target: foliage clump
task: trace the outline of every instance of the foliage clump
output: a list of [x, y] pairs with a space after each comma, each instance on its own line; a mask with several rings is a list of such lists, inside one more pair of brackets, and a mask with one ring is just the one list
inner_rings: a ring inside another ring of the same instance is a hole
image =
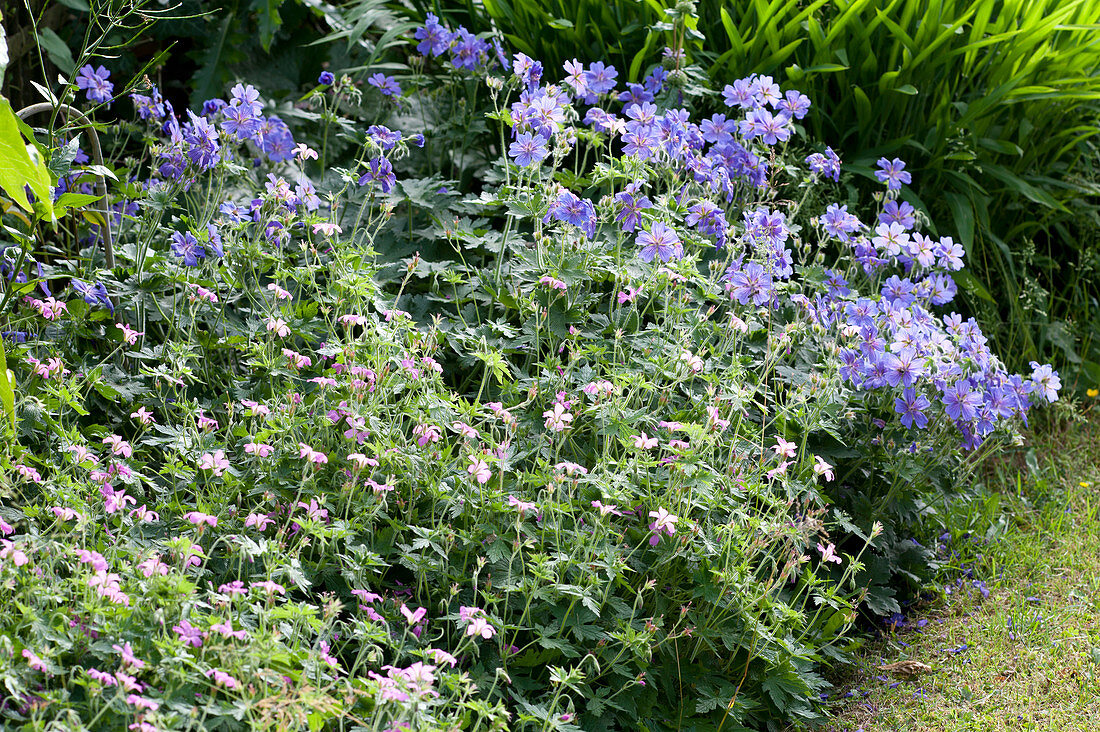
[[[903, 532], [941, 496], [926, 477], [958, 469], [1010, 438], [1033, 402], [1057, 399], [1058, 375], [1043, 365], [1027, 376], [1007, 374], [972, 320], [939, 309], [952, 301], [962, 251], [950, 238], [929, 239], [896, 191], [909, 175], [900, 159], [879, 161], [885, 190], [869, 219], [837, 201], [810, 213], [806, 202], [835, 193], [842, 162], [829, 148], [811, 149], [800, 126], [812, 101], [759, 75], [724, 89], [726, 112], [696, 121], [673, 61], [623, 89], [613, 65], [568, 63], [558, 84], [540, 62], [432, 18], [414, 33], [425, 85], [481, 90], [496, 135], [464, 160], [485, 160], [472, 193], [430, 168], [434, 130], [410, 128], [408, 113], [432, 98], [376, 71], [363, 89], [327, 71], [300, 107], [283, 114], [245, 82], [181, 115], [150, 86], [130, 94], [138, 119], [116, 129], [145, 141], [103, 169], [85, 167], [77, 139], [50, 152], [60, 189], [84, 196], [87, 171], [113, 172], [113, 268], [101, 257], [105, 220], [91, 216], [58, 244], [30, 217], [7, 229], [4, 343], [14, 379], [5, 446], [0, 598], [15, 611], [0, 622], [0, 657], [8, 696], [1, 713], [13, 722], [146, 730], [187, 728], [434, 729], [477, 728], [610, 729], [697, 724], [721, 727], [820, 718], [821, 664], [844, 659], [845, 636], [860, 612], [896, 611], [892, 576], [928, 559]], [[103, 104], [109, 70], [87, 67], [84, 99]], [[343, 115], [370, 102], [390, 115], [364, 127]]]

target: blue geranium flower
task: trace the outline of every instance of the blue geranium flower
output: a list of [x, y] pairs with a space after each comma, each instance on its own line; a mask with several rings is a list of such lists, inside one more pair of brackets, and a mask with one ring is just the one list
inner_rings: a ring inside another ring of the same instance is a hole
[[200, 260], [205, 258], [206, 254], [205, 249], [201, 246], [196, 237], [189, 232], [173, 232], [170, 238], [172, 251], [175, 256], [181, 258], [185, 266], [197, 266]]
[[881, 182], [885, 183], [888, 191], [897, 191], [901, 189], [902, 185], [911, 183], [911, 174], [903, 169], [907, 166], [904, 162], [897, 158], [889, 160], [884, 157], [877, 161], [878, 170], [874, 173], [876, 178]]
[[509, 147], [509, 156], [513, 157], [517, 165], [524, 167], [539, 163], [548, 155], [547, 145], [548, 139], [541, 135], [533, 135], [529, 132], [519, 133], [516, 139]]
[[587, 88], [593, 93], [597, 94], [608, 93], [614, 90], [618, 73], [614, 66], [604, 64], [598, 61], [591, 64], [588, 69], [584, 73], [584, 77], [587, 84]]
[[589, 239], [595, 235], [597, 220], [597, 214], [591, 201], [580, 198], [568, 190], [562, 190], [555, 201], [551, 203], [544, 218], [544, 223], [548, 223], [554, 219], [577, 226]]
[[421, 41], [417, 46], [417, 52], [426, 56], [440, 56], [447, 50], [453, 40], [454, 34], [449, 30], [439, 23], [439, 17], [429, 12], [426, 17], [426, 21], [424, 26], [415, 30], [414, 39]]
[[977, 411], [983, 402], [982, 394], [973, 389], [967, 381], [960, 380], [944, 389], [942, 401], [947, 415], [956, 421], [969, 422], [977, 416]]
[[683, 257], [683, 246], [673, 231], [662, 222], [658, 221], [654, 223], [649, 231], [643, 231], [638, 235], [637, 242], [642, 248], [639, 255], [642, 260], [648, 263], [657, 258], [666, 263], [674, 259], [679, 259]]
[[80, 69], [75, 80], [78, 88], [85, 91], [88, 101], [107, 104], [111, 101], [113, 93], [113, 84], [108, 79], [111, 73], [102, 65], [96, 68], [89, 64]]
[[623, 231], [630, 234], [640, 226], [642, 219], [641, 210], [652, 208], [652, 203], [645, 194], [640, 194], [641, 182], [636, 181], [627, 185], [624, 191], [616, 194], [615, 198], [621, 208], [614, 218], [620, 223]]
[[743, 305], [751, 302], [758, 306], [765, 304], [771, 299], [773, 283], [771, 275], [758, 262], [750, 262], [742, 268], [728, 272], [727, 277], [730, 284], [730, 295]]
[[396, 98], [402, 96], [402, 89], [394, 77], [385, 75], [381, 73], [376, 73], [367, 78], [367, 83], [379, 89], [383, 96], [391, 98]]
[[77, 278], [71, 278], [70, 284], [75, 292], [89, 305], [104, 305], [113, 313], [114, 307], [111, 301], [106, 288], [102, 283], [89, 283]]
[[393, 170], [392, 165], [388, 159], [384, 158], [375, 158], [367, 162], [368, 169], [358, 180], [358, 186], [364, 186], [371, 182], [378, 183], [383, 193], [389, 193], [395, 184], [396, 180]]

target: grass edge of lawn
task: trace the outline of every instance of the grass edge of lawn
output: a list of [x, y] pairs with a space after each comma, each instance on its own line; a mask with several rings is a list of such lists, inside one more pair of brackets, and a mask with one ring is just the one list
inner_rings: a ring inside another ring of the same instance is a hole
[[[826, 729], [838, 732], [902, 730], [1100, 730], [1100, 484], [1100, 407], [1088, 406], [1083, 421], [1054, 421], [1030, 436], [1033, 460], [1025, 450], [991, 462], [982, 473], [995, 540], [954, 541], [953, 581], [945, 581], [938, 598], [912, 612], [904, 628], [865, 645], [835, 698], [832, 719]], [[909, 659], [931, 666], [934, 672], [907, 679], [878, 669], [882, 665]]]

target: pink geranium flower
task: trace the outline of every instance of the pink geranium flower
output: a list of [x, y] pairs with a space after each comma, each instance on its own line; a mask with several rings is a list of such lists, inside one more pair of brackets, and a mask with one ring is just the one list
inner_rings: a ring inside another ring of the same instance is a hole
[[21, 655], [27, 660], [27, 664], [33, 669], [44, 673], [48, 673], [48, 668], [43, 660], [32, 651], [30, 649], [24, 648]]
[[241, 686], [240, 682], [230, 675], [218, 669], [210, 669], [203, 674], [208, 678], [213, 678], [216, 683], [228, 689], [235, 689]]
[[144, 334], [144, 331], [138, 331], [123, 323], [116, 323], [116, 326], [122, 331], [125, 342], [130, 345], [136, 344], [138, 337]]
[[704, 367], [704, 361], [698, 356], [693, 354], [689, 351], [684, 350], [680, 355], [680, 360], [684, 362], [689, 367], [692, 372], [697, 373], [702, 371]]
[[538, 506], [534, 502], [530, 502], [519, 499], [513, 495], [508, 496], [508, 505], [517, 508], [521, 515], [524, 515], [526, 511], [532, 511]]
[[129, 666], [136, 670], [140, 670], [146, 666], [146, 663], [134, 656], [131, 643], [127, 642], [121, 645], [113, 644], [112, 648], [115, 652], [121, 654], [123, 665]]
[[588, 469], [581, 465], [570, 461], [563, 461], [555, 465], [556, 470], [564, 471], [568, 476], [572, 476], [578, 474], [583, 476], [588, 474]]
[[297, 369], [304, 368], [312, 365], [312, 359], [309, 357], [287, 348], [283, 348], [282, 353], [288, 360], [289, 365]]
[[213, 453], [205, 453], [200, 459], [199, 468], [205, 470], [211, 470], [215, 476], [222, 476], [225, 471], [231, 466], [226, 456], [224, 450], [218, 450]]
[[470, 464], [467, 469], [467, 472], [476, 479], [478, 483], [483, 485], [489, 481], [492, 476], [492, 472], [486, 462], [477, 456], [470, 456]]
[[542, 415], [545, 420], [545, 427], [552, 432], [562, 432], [568, 428], [573, 419], [573, 415], [567, 411], [567, 407], [561, 403], [555, 403], [551, 409], [544, 411]]
[[617, 510], [617, 505], [611, 504], [606, 505], [597, 499], [591, 502], [592, 506], [600, 511], [601, 516], [611, 515], [622, 516], [622, 512]]
[[674, 535], [679, 517], [670, 513], [664, 507], [660, 507], [655, 511], [650, 511], [649, 516], [655, 520], [649, 526], [650, 530], [654, 532], [650, 539], [650, 543], [653, 547], [658, 543], [662, 534], [666, 534], [670, 536]]
[[184, 518], [191, 523], [197, 526], [200, 526], [204, 524], [214, 527], [217, 525], [218, 519], [214, 516], [197, 511], [192, 511], [185, 514]]
[[316, 498], [311, 498], [310, 503], [298, 502], [297, 506], [306, 510], [308, 519], [318, 521], [326, 521], [329, 515], [327, 510], [321, 507]]
[[466, 628], [466, 635], [473, 637], [480, 636], [484, 639], [490, 639], [496, 634], [496, 630], [484, 617], [476, 617], [470, 621]]
[[401, 604], [400, 611], [409, 625], [416, 625], [427, 616], [427, 609], [423, 607], [418, 607], [415, 611], [409, 610], [408, 605]]
[[331, 222], [318, 222], [313, 225], [313, 229], [314, 233], [320, 233], [326, 236], [331, 236], [337, 233], [342, 233], [342, 228], [336, 224]]
[[[269, 283], [266, 289], [269, 291], [274, 293], [277, 299], [282, 300], [292, 300], [292, 294], [287, 290], [275, 283]], [[269, 330], [271, 329], [269, 325]]]
[[363, 326], [367, 325], [368, 321], [366, 317], [358, 314], [345, 314], [338, 317], [338, 322], [348, 327], [355, 326]]
[[265, 530], [269, 524], [273, 523], [273, 519], [264, 514], [254, 513], [250, 513], [247, 517], [244, 526], [246, 527], [254, 526], [261, 532]]
[[130, 414], [130, 417], [136, 419], [144, 425], [151, 425], [154, 421], [153, 413], [144, 407], [140, 407], [134, 412]]
[[539, 283], [553, 290], [558, 290], [565, 291], [567, 287], [566, 283], [551, 276], [547, 275], [542, 277], [539, 281]]
[[266, 329], [270, 332], [274, 332], [276, 336], [284, 338], [290, 335], [290, 330], [286, 321], [280, 318], [268, 318], [266, 322]]
[[110, 446], [114, 454], [119, 455], [125, 458], [131, 458], [133, 451], [132, 446], [116, 433], [102, 439], [103, 444]]
[[777, 456], [783, 456], [793, 459], [796, 455], [796, 447], [795, 443], [787, 441], [783, 438], [777, 436], [776, 444], [771, 448]]
[[157, 555], [149, 558], [137, 565], [144, 577], [149, 578], [155, 575], [167, 576], [169, 568]]
[[429, 443], [433, 444], [438, 442], [442, 439], [442, 434], [440, 430], [437, 426], [428, 424], [418, 424], [413, 428], [413, 433], [417, 438], [416, 442], [420, 447], [424, 447]]
[[268, 444], [252, 442], [245, 443], [244, 449], [245, 453], [255, 455], [262, 458], [268, 457], [273, 452], [273, 447]]
[[477, 440], [479, 436], [478, 430], [469, 425], [460, 421], [456, 421], [451, 424], [453, 430], [454, 430], [465, 438]]
[[327, 455], [321, 452], [314, 450], [310, 445], [303, 443], [299, 443], [300, 454], [300, 458], [308, 460], [308, 461], [318, 465], [327, 463], [328, 461]]
[[843, 561], [841, 557], [835, 554], [835, 545], [831, 542], [824, 546], [820, 543], [817, 543], [816, 547], [821, 554], [822, 562], [833, 562], [839, 564]]

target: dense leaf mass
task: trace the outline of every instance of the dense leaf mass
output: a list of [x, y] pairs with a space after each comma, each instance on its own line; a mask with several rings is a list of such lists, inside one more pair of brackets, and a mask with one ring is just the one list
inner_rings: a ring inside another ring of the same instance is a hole
[[[245, 80], [181, 113], [153, 85], [113, 82], [109, 63], [85, 64], [62, 96], [96, 115], [130, 108], [103, 135], [116, 152], [104, 165], [70, 144], [41, 148], [54, 165], [57, 209], [71, 235], [50, 238], [44, 207], [5, 218], [3, 342], [10, 374], [0, 384], [4, 415], [0, 566], [2, 717], [31, 728], [402, 730], [728, 728], [820, 719], [824, 666], [841, 659], [858, 616], [896, 613], [899, 579], [919, 581], [934, 559], [909, 533], [953, 495], [945, 480], [1012, 438], [1034, 404], [1058, 400], [1059, 374], [1038, 362], [1024, 376], [1006, 372], [975, 321], [950, 311], [964, 252], [949, 236], [932, 237], [898, 192], [913, 179], [901, 158], [879, 160], [874, 202], [840, 199], [845, 170], [836, 152], [805, 137], [812, 100], [760, 74], [724, 86], [722, 112], [701, 116], [674, 49], [632, 84], [611, 63], [570, 61], [560, 70], [431, 15], [407, 37], [419, 75], [396, 79], [385, 62], [354, 69], [367, 83], [326, 70], [296, 105], [278, 105]], [[91, 174], [110, 174], [110, 241], [89, 183]], [[444, 110], [450, 104], [479, 119], [457, 138]]]

